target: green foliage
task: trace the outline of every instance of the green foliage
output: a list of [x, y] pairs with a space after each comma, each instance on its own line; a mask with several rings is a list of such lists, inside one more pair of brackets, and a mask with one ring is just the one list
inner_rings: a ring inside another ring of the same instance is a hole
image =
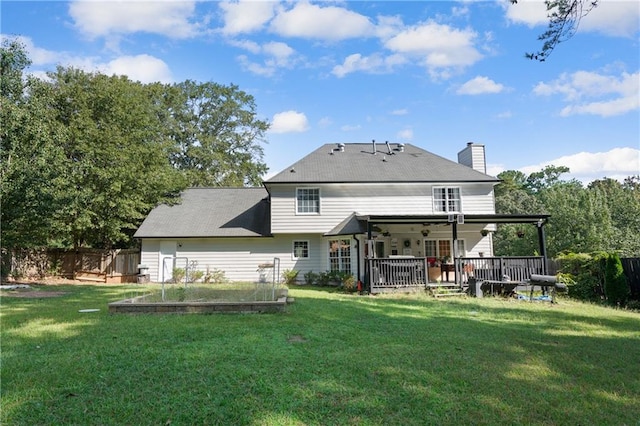
[[188, 278], [188, 282], [197, 282], [203, 278], [204, 276], [204, 272], [200, 270], [194, 270], [190, 269], [189, 272]]
[[295, 284], [298, 276], [299, 272], [298, 270], [285, 269], [282, 273], [282, 278], [285, 284], [287, 285], [291, 285]]
[[172, 281], [175, 283], [179, 283], [184, 282], [185, 276], [186, 276], [186, 272], [185, 268], [181, 268], [177, 267], [172, 269]]
[[180, 191], [188, 185], [238, 186], [259, 184], [261, 176], [266, 172], [261, 144], [269, 123], [257, 119], [254, 99], [234, 86], [189, 82], [172, 85], [142, 84], [123, 77], [84, 72], [76, 69], [59, 67], [46, 81], [31, 77], [24, 79], [21, 72], [30, 62], [23, 46], [15, 41], [3, 41], [1, 53], [0, 143], [0, 188], [2, 244], [5, 248], [27, 248], [44, 246], [113, 248], [133, 246], [132, 235], [151, 209], [161, 203], [174, 203]]
[[[580, 182], [573, 180], [565, 181], [560, 178], [562, 174], [570, 171], [565, 167], [548, 166], [541, 171], [527, 176], [517, 171], [506, 171], [497, 176], [504, 181], [496, 186], [496, 212], [500, 214], [517, 214], [546, 213], [552, 215], [544, 227], [546, 238], [547, 254], [552, 258], [563, 252], [617, 252], [624, 257], [636, 257], [640, 256], [640, 210], [640, 177], [630, 176], [622, 183], [609, 178], [591, 182], [585, 189]], [[537, 229], [532, 225], [498, 224], [498, 231], [494, 236], [494, 252], [498, 255], [533, 255], [538, 249]], [[519, 230], [525, 231], [521, 239], [516, 235]]]
[[174, 167], [184, 173], [189, 186], [228, 186], [259, 185], [263, 174], [268, 170], [262, 161], [263, 151], [259, 143], [263, 141], [264, 133], [268, 128], [268, 123], [257, 119], [256, 108], [253, 97], [240, 90], [235, 85], [225, 86], [210, 82], [206, 83], [197, 83], [189, 80], [171, 87], [172, 98], [168, 106], [174, 111], [167, 129], [175, 143], [171, 156], [171, 162]]
[[342, 277], [342, 285], [343, 289], [347, 292], [355, 292], [357, 289], [355, 277], [353, 274], [349, 273], [344, 273]]
[[604, 286], [606, 298], [609, 304], [616, 306], [623, 306], [625, 305], [630, 293], [630, 289], [625, 276], [620, 258], [617, 254], [611, 253], [606, 258], [604, 268]]
[[216, 268], [212, 269], [207, 265], [206, 270], [202, 278], [204, 283], [223, 284], [227, 282], [227, 280], [224, 271]]
[[616, 306], [624, 306], [630, 294], [630, 288], [626, 280], [619, 256], [615, 253], [599, 252], [593, 254], [579, 253], [563, 253], [557, 258], [561, 266], [560, 272], [564, 282], [568, 284], [570, 297], [581, 300], [594, 301], [606, 300], [610, 304]]
[[309, 271], [304, 274], [304, 278], [305, 284], [310, 285], [317, 285], [320, 277], [319, 274], [316, 273], [312, 271]]

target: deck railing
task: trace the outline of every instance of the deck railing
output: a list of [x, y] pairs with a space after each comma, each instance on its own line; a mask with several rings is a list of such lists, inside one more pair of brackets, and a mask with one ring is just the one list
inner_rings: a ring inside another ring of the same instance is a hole
[[457, 284], [463, 285], [467, 283], [470, 277], [478, 280], [524, 282], [530, 279], [532, 274], [546, 274], [545, 265], [543, 257], [484, 257], [480, 258], [465, 257], [456, 259], [455, 267], [457, 272], [456, 277]]
[[[515, 282], [525, 282], [530, 279], [532, 274], [545, 274], [545, 263], [543, 257], [463, 257], [455, 260], [454, 267], [455, 271], [450, 274], [448, 281], [459, 286], [466, 286], [470, 279], [489, 281], [500, 281], [507, 280]], [[428, 269], [426, 259], [422, 258], [376, 258], [366, 260], [367, 273], [371, 292], [376, 293], [398, 290], [426, 288], [429, 283], [427, 271], [434, 268]], [[439, 280], [444, 280], [445, 274], [439, 275]], [[436, 282], [431, 278], [432, 284]]]
[[427, 277], [426, 273], [427, 269], [426, 259], [422, 258], [376, 258], [367, 260], [368, 275], [370, 284], [370, 292], [377, 293], [401, 289], [420, 288], [425, 288], [427, 283]]

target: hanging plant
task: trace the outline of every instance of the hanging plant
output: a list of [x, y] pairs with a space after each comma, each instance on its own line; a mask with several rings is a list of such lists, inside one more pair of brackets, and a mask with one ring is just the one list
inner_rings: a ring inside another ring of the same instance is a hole
[[487, 236], [489, 233], [489, 231], [485, 229], [482, 229], [480, 232], [482, 236]]
[[427, 229], [423, 229], [421, 232], [424, 237], [426, 237], [429, 235], [430, 231]]

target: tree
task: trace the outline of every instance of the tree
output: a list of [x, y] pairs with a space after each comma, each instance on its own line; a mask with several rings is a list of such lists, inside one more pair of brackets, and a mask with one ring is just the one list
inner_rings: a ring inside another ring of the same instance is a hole
[[172, 115], [169, 127], [170, 136], [174, 142], [174, 149], [171, 155], [171, 163], [185, 175], [189, 186], [231, 186], [260, 185], [262, 176], [267, 170], [266, 164], [262, 162], [263, 152], [260, 142], [264, 142], [264, 134], [268, 128], [268, 123], [257, 118], [256, 107], [253, 97], [240, 90], [235, 85], [225, 86], [210, 82], [200, 83], [186, 81], [172, 87], [166, 100]]
[[83, 72], [72, 68], [58, 68], [57, 72], [49, 74], [53, 91], [51, 106], [56, 113], [56, 119], [63, 126], [65, 135], [61, 143], [65, 158], [64, 176], [67, 186], [62, 205], [56, 216], [59, 233], [66, 238], [66, 243], [76, 247], [87, 245], [95, 247], [110, 248], [119, 244], [129, 244], [131, 236], [149, 210], [162, 201], [171, 200], [184, 186], [184, 182], [168, 160], [171, 143], [163, 134], [161, 121], [154, 106], [157, 102], [155, 87], [149, 87], [122, 77]]
[[64, 159], [55, 141], [60, 137], [60, 128], [56, 124], [51, 109], [42, 96], [44, 86], [34, 78], [24, 78], [23, 72], [31, 64], [22, 45], [15, 40], [4, 40], [1, 47], [0, 86], [0, 193], [0, 217], [1, 241], [3, 247], [22, 247], [26, 248], [46, 245], [51, 235], [58, 196], [62, 192], [59, 168]]
[[[571, 38], [578, 29], [581, 19], [594, 9], [597, 5], [599, 0], [545, 0], [546, 9], [549, 22], [547, 30], [537, 38], [543, 42], [542, 47], [538, 52], [524, 54], [527, 58], [544, 62], [553, 51], [557, 45]], [[510, 0], [512, 4], [517, 4], [519, 0]]]

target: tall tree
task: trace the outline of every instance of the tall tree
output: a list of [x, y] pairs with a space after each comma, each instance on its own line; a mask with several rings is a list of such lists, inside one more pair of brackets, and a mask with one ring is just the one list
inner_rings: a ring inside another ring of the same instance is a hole
[[1, 236], [0, 241], [3, 247], [33, 247], [46, 245], [51, 234], [60, 182], [59, 166], [64, 159], [55, 142], [60, 133], [49, 107], [40, 95], [43, 88], [37, 79], [25, 78], [24, 71], [31, 63], [22, 44], [14, 39], [4, 39], [0, 51], [0, 226]]
[[128, 243], [131, 236], [148, 211], [158, 203], [175, 195], [184, 185], [178, 173], [169, 163], [170, 140], [163, 138], [162, 124], [154, 106], [157, 102], [155, 89], [122, 77], [90, 73], [70, 68], [58, 68], [57, 72], [49, 74], [54, 94], [51, 100], [57, 119], [66, 131], [62, 146], [66, 160], [65, 177], [68, 186], [64, 196], [64, 203], [57, 216], [60, 231], [74, 247], [85, 245], [108, 248], [121, 243]]
[[172, 114], [172, 120], [169, 129], [175, 144], [175, 149], [171, 156], [172, 165], [184, 173], [190, 186], [229, 186], [260, 185], [262, 177], [267, 170], [266, 164], [262, 161], [263, 151], [260, 143], [264, 141], [264, 134], [268, 128], [268, 123], [258, 119], [254, 98], [234, 85], [225, 86], [211, 82], [199, 83], [192, 81], [185, 81], [174, 86], [167, 100]]

